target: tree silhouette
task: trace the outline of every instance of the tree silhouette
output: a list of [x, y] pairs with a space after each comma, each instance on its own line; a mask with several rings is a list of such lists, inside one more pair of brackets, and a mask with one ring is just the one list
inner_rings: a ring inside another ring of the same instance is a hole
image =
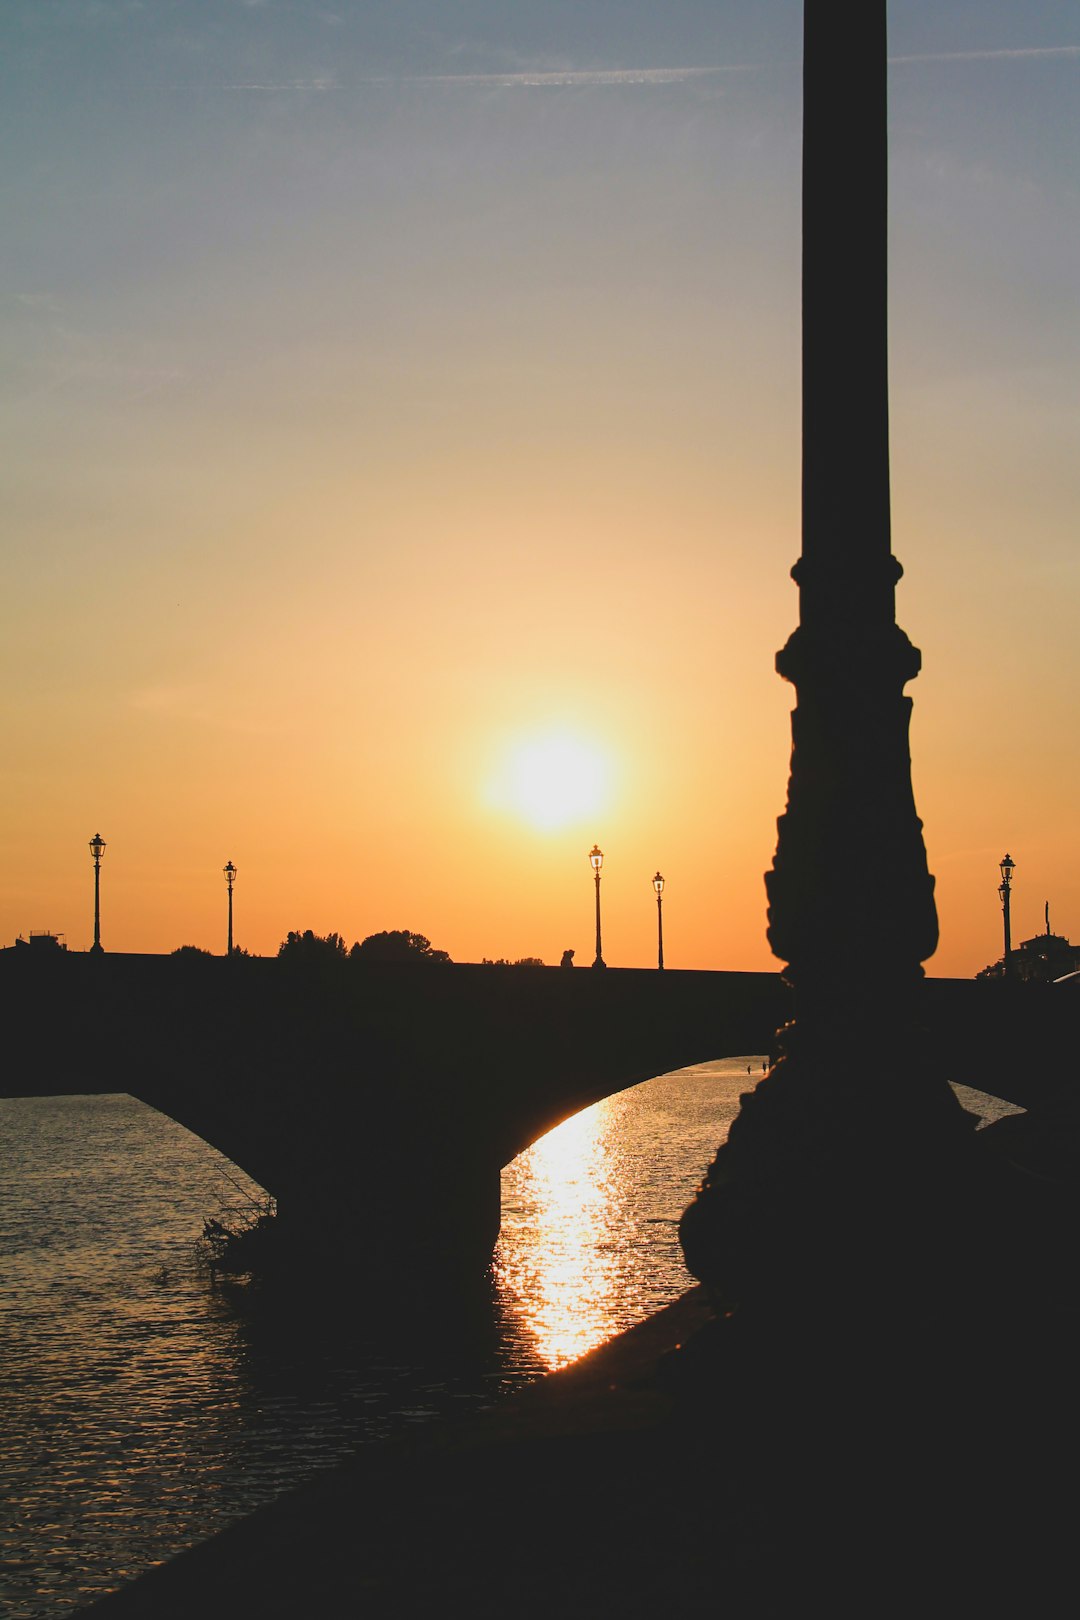
[[278, 958], [298, 963], [321, 963], [333, 960], [345, 960], [348, 952], [344, 939], [334, 931], [325, 936], [318, 936], [310, 929], [304, 931], [290, 931], [277, 950]]
[[407, 930], [381, 931], [368, 937], [353, 946], [350, 956], [367, 961], [391, 961], [449, 963], [451, 959], [446, 951], [434, 949], [426, 936]]

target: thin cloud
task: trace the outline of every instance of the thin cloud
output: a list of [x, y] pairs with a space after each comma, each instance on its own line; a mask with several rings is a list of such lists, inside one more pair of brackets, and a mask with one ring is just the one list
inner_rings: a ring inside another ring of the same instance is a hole
[[[191, 372], [158, 344], [122, 336], [112, 339], [50, 320], [46, 329], [40, 321], [36, 330], [44, 334], [38, 354], [30, 357], [31, 381], [23, 397], [33, 399], [68, 391], [81, 392], [101, 399], [138, 400], [187, 382]], [[57, 312], [49, 306], [34, 302], [27, 306], [36, 314], [53, 315]], [[18, 295], [23, 299], [34, 295]]]
[[[756, 71], [757, 64], [734, 64], [723, 66], [590, 70], [511, 71], [492, 73], [372, 76], [356, 79], [355, 86], [420, 86], [520, 88], [639, 87], [678, 84], [733, 73]], [[221, 88], [230, 91], [325, 91], [350, 88], [329, 77], [275, 82], [240, 82], [224, 84]]]
[[754, 71], [755, 64], [733, 64], [724, 67], [713, 66], [595, 70], [516, 71], [499, 73], [414, 75], [393, 79], [370, 80], [366, 82], [417, 84], [537, 88], [592, 86], [639, 86], [675, 84], [732, 72]]
[[981, 50], [898, 56], [889, 59], [892, 64], [905, 64], [959, 61], [1026, 60], [1045, 58], [1080, 58], [1080, 44], [1044, 47], [1016, 48], [997, 50]]
[[31, 394], [46, 395], [72, 388], [99, 390], [107, 396], [123, 399], [138, 399], [147, 397], [186, 381], [188, 374], [179, 367], [157, 368], [126, 364], [105, 358], [99, 360], [89, 359], [62, 365]]
[[251, 82], [229, 83], [221, 86], [222, 90], [248, 92], [313, 91], [324, 92], [338, 88], [337, 81], [332, 78], [319, 78], [279, 82], [259, 83]]
[[[363, 77], [355, 81], [357, 86], [408, 86], [541, 89], [613, 87], [626, 88], [674, 85], [739, 73], [760, 72], [759, 63], [736, 63], [724, 65], [573, 70], [516, 70], [482, 73], [440, 73], [421, 75], [384, 75]], [[1069, 60], [1080, 57], [1080, 43], [1052, 46], [976, 50], [890, 56], [891, 65], [977, 61]], [[233, 82], [220, 87], [224, 90], [242, 92], [328, 91], [349, 88], [331, 77], [272, 82]]]

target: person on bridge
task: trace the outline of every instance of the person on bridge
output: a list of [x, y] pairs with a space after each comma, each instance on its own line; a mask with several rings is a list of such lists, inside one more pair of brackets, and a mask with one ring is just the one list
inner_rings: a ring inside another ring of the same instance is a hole
[[575, 964], [573, 959], [575, 954], [573, 949], [568, 949], [563, 952], [559, 966], [566, 968], [573, 968]]

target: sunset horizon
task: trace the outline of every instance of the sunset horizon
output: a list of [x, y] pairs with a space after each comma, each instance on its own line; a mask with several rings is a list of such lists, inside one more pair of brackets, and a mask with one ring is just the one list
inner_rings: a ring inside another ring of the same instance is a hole
[[[0, 944], [45, 929], [83, 950], [92, 942], [91, 835], [103, 835], [102, 942], [113, 951], [224, 950], [226, 859], [237, 863], [235, 942], [271, 955], [291, 928], [348, 936], [412, 927], [458, 960], [590, 953], [592, 843], [604, 847], [605, 944], [612, 965], [649, 966], [656, 952], [652, 873], [665, 872], [665, 954], [669, 967], [769, 970], [764, 884], [785, 803], [793, 693], [772, 667], [799, 613], [789, 570], [799, 554], [799, 4], [625, 8], [618, 30], [602, 6], [554, 21], [542, 8], [418, 8], [411, 28], [377, 5], [336, 18], [275, 5], [128, 8], [72, 2], [49, 12], [16, 4], [6, 18], [8, 214], [5, 411], [12, 448]], [[890, 11], [890, 382], [893, 548], [904, 568], [896, 616], [924, 657], [913, 696], [912, 768], [941, 928], [929, 975], [970, 976], [1002, 954], [997, 862], [1016, 859], [1013, 935], [1080, 934], [1080, 877], [1075, 856], [1076, 506], [1075, 82], [1080, 51], [1054, 6], [949, 8], [912, 1]]]

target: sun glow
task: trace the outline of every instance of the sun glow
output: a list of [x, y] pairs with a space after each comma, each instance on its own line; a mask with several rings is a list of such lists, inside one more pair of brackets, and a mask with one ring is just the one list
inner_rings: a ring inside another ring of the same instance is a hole
[[489, 800], [496, 808], [514, 814], [540, 831], [554, 830], [595, 817], [606, 808], [610, 789], [610, 769], [603, 755], [592, 745], [572, 735], [562, 732], [531, 736], [510, 746], [491, 785]]

